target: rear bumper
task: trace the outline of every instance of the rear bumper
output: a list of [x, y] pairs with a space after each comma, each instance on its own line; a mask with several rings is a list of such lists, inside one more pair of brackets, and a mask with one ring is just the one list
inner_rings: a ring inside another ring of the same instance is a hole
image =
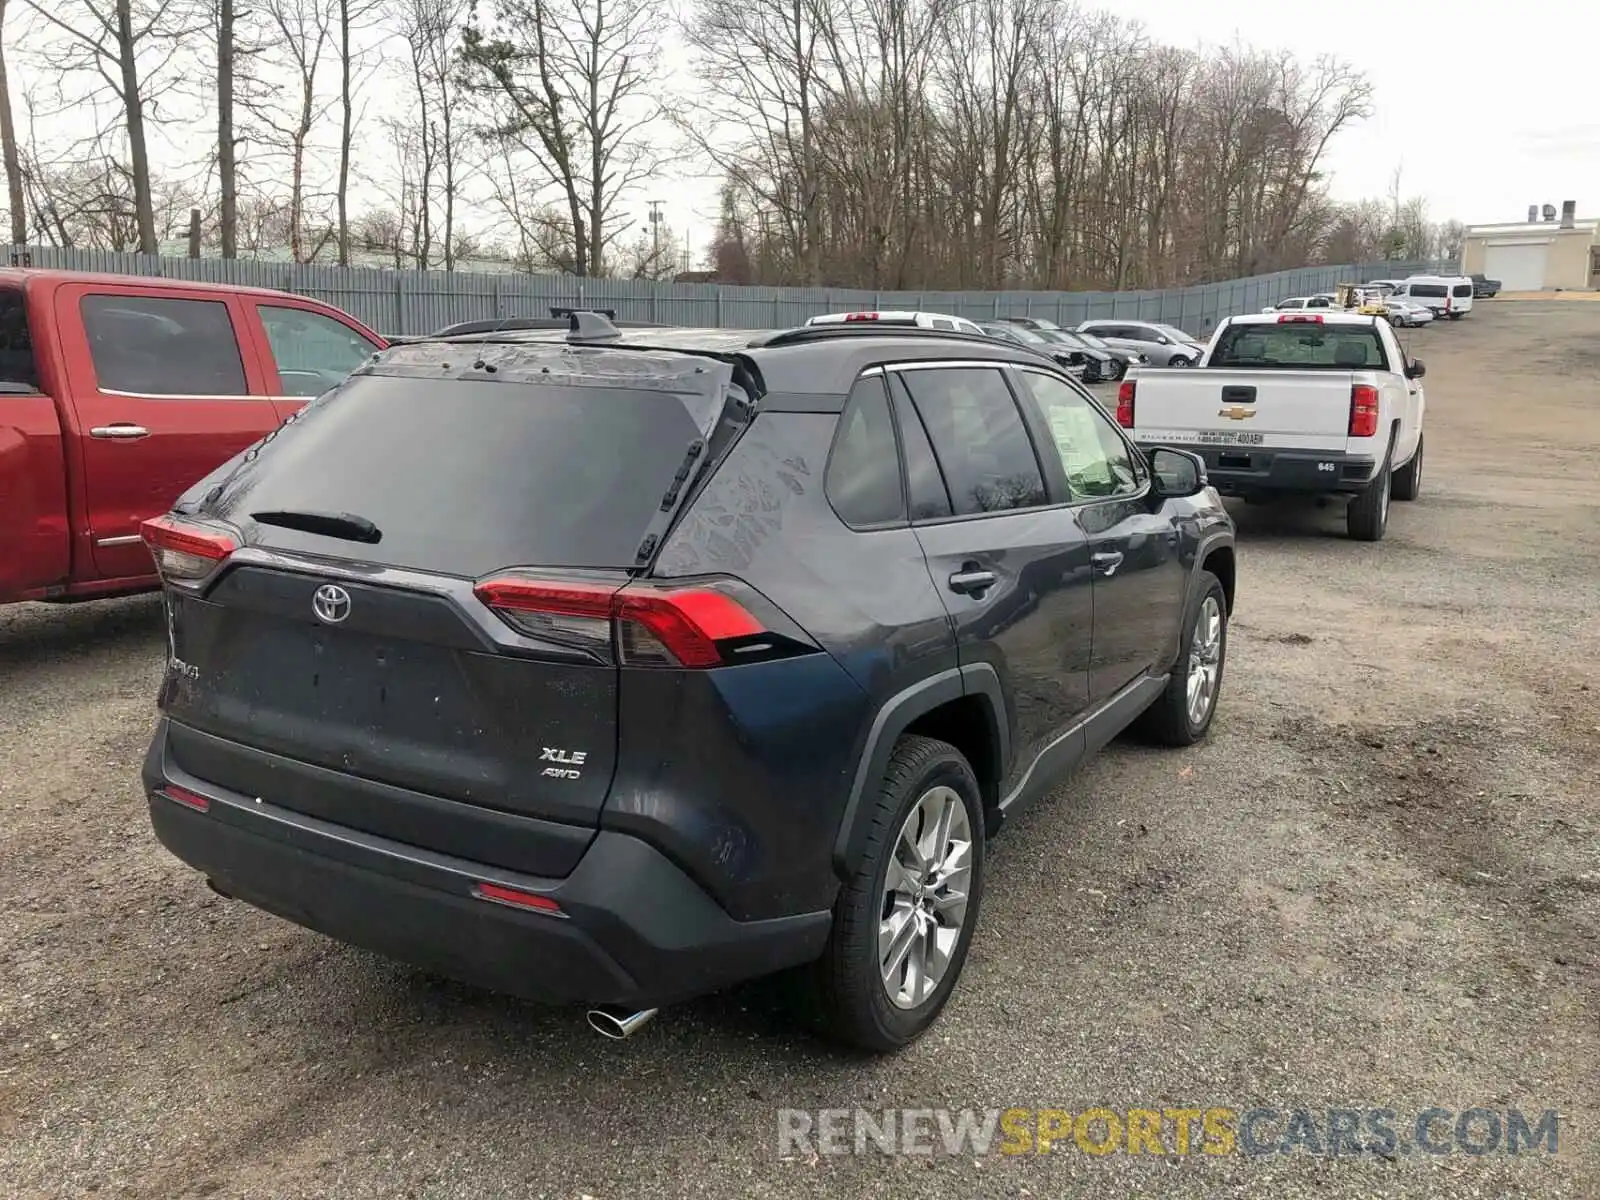
[[1267, 450], [1243, 447], [1183, 446], [1200, 455], [1205, 462], [1210, 483], [1219, 493], [1229, 496], [1249, 496], [1265, 494], [1298, 494], [1357, 493], [1365, 489], [1376, 474], [1378, 463], [1373, 457], [1349, 455], [1343, 452], [1326, 452], [1299, 450]]
[[[155, 833], [165, 847], [233, 897], [341, 941], [488, 989], [549, 1003], [610, 1004], [641, 1008], [682, 1000], [811, 960], [820, 955], [830, 928], [831, 913], [815, 912], [758, 921], [737, 922], [684, 872], [646, 842], [625, 834], [602, 830], [571, 874], [561, 879], [531, 877], [405, 845], [217, 788], [170, 765], [165, 756], [166, 722], [161, 723], [142, 772]], [[473, 894], [476, 883], [491, 883], [541, 895], [560, 905], [561, 916], [484, 901]], [[209, 799], [209, 810], [202, 813], [160, 794], [171, 783]]]

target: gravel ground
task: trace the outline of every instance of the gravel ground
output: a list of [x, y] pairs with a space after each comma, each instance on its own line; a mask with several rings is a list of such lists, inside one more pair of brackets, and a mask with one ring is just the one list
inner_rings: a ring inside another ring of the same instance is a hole
[[[1428, 472], [1420, 502], [1395, 506], [1388, 540], [1375, 546], [1345, 541], [1338, 509], [1240, 509], [1240, 595], [1222, 707], [1208, 744], [1179, 754], [1116, 745], [996, 841], [981, 928], [961, 988], [935, 1032], [893, 1060], [848, 1058], [791, 1031], [770, 984], [670, 1010], [627, 1044], [596, 1039], [573, 1013], [540, 1009], [419, 975], [216, 897], [153, 841], [137, 781], [163, 649], [155, 600], [0, 610], [0, 1192], [7, 1196], [654, 1197], [909, 1196], [1588, 1197], [1600, 1196], [1600, 787], [1596, 781], [1600, 632], [1600, 306], [1482, 303], [1466, 321], [1409, 335], [1429, 367]], [[779, 1156], [778, 1108], [1347, 1107], [1560, 1110], [1558, 1155], [1101, 1157], [1061, 1148], [1048, 1156]]]

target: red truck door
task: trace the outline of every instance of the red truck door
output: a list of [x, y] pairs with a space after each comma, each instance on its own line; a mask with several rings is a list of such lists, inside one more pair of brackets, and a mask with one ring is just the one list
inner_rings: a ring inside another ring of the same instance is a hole
[[152, 575], [151, 559], [138, 534], [141, 521], [164, 512], [191, 485], [279, 424], [250, 340], [237, 335], [245, 320], [244, 303], [237, 295], [140, 282], [124, 287], [114, 283], [65, 283], [56, 292], [55, 310], [78, 428], [71, 449], [95, 569], [105, 579]]
[[244, 304], [258, 323], [251, 327], [269, 390], [278, 406], [280, 418], [285, 418], [309, 401], [341, 383], [371, 356], [386, 346], [382, 339], [343, 314], [309, 301], [287, 296], [267, 298], [247, 295]]

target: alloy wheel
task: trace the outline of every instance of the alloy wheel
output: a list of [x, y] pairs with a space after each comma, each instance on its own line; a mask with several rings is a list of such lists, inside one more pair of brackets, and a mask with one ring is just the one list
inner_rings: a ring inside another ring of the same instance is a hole
[[1219, 602], [1214, 595], [1208, 595], [1201, 605], [1191, 637], [1187, 681], [1187, 715], [1192, 727], [1197, 728], [1204, 724], [1215, 701], [1220, 674], [1223, 639], [1223, 619]]
[[889, 999], [897, 1008], [912, 1009], [931, 997], [947, 973], [963, 934], [972, 873], [973, 834], [967, 808], [960, 795], [949, 786], [938, 785], [925, 792], [908, 813], [891, 851], [881, 910], [878, 944], [880, 974]]

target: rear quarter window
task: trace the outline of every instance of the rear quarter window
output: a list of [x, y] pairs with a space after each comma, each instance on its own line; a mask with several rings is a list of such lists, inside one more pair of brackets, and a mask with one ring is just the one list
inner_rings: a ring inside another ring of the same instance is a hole
[[1452, 290], [1452, 295], [1457, 298], [1470, 298], [1473, 294], [1473, 288], [1471, 284], [1457, 284]]
[[1448, 294], [1448, 290], [1443, 284], [1410, 284], [1409, 289], [1409, 295], [1421, 298], [1445, 298]]
[[904, 520], [904, 502], [895, 434], [882, 375], [858, 381], [841, 416], [825, 475], [825, 492], [840, 520], [853, 527], [873, 527]]

